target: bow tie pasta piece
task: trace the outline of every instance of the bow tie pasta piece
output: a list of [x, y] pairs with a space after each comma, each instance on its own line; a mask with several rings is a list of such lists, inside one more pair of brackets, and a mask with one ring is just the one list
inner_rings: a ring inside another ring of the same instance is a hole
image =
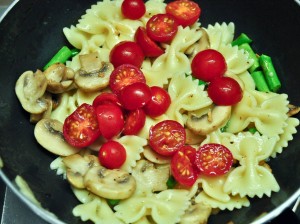
[[253, 79], [248, 71], [246, 71], [242, 73], [238, 75], [238, 76], [243, 83], [244, 89], [243, 87], [243, 91], [252, 91], [256, 89], [255, 84]]
[[160, 0], [156, 0], [154, 1], [146, 1], [145, 4], [146, 8], [146, 12], [145, 14], [140, 20], [143, 22], [144, 26], [145, 27], [148, 20], [154, 15], [158, 14], [162, 14], [166, 12], [165, 7], [166, 7], [166, 3], [163, 2], [165, 1]]
[[270, 170], [260, 164], [260, 162], [268, 158], [271, 154], [278, 139], [278, 137], [270, 137], [262, 136], [257, 133], [253, 135], [250, 132], [240, 133], [236, 136], [233, 137], [224, 145], [230, 149], [235, 159], [239, 161], [240, 165], [232, 170], [229, 174], [227, 179], [224, 185], [224, 191], [233, 195], [239, 195], [242, 197], [247, 196], [252, 197], [257, 196], [261, 198], [265, 194], [270, 197], [272, 191], [278, 192], [280, 188], [275, 178]]

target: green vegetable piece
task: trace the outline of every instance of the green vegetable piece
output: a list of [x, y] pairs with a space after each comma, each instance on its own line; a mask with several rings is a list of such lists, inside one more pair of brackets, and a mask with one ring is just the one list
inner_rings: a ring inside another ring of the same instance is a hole
[[107, 202], [109, 206], [113, 207], [117, 205], [118, 203], [119, 205], [120, 199], [107, 199]]
[[254, 127], [252, 127], [248, 129], [249, 132], [253, 134], [257, 132], [258, 130]]
[[260, 66], [258, 57], [256, 55], [249, 44], [248, 43], [244, 43], [244, 44], [239, 45], [239, 49], [243, 49], [249, 53], [249, 57], [254, 60], [254, 61], [253, 65], [249, 68], [249, 72], [251, 73], [259, 69]]
[[75, 49], [71, 49], [72, 54], [71, 57], [73, 57], [77, 55], [80, 51], [79, 49], [73, 48]]
[[249, 43], [248, 44], [252, 42], [252, 38], [251, 40], [246, 34], [242, 33], [241, 34], [241, 35], [235, 39], [232, 43], [232, 46], [236, 46], [237, 44], [237, 46], [241, 45], [245, 43]]
[[166, 183], [166, 184], [168, 188], [169, 189], [173, 189], [177, 183], [177, 182], [173, 176], [170, 176]]
[[262, 55], [259, 57], [259, 61], [260, 65], [262, 68], [265, 78], [270, 90], [273, 92], [277, 92], [280, 88], [281, 87], [281, 83], [278, 77], [272, 62], [271, 57], [270, 57], [266, 55]]
[[229, 127], [230, 121], [229, 119], [226, 124], [224, 124], [226, 125], [221, 128], [220, 127], [220, 131], [223, 133], [224, 131], [225, 133], [228, 127]]
[[67, 46], [63, 46], [52, 58], [44, 67], [43, 69], [45, 70], [50, 66], [56, 63], [64, 63], [72, 56], [72, 52]]
[[255, 83], [257, 90], [261, 91], [262, 92], [270, 92], [270, 90], [265, 79], [264, 75], [262, 71], [256, 71], [252, 73], [251, 74], [251, 75]]

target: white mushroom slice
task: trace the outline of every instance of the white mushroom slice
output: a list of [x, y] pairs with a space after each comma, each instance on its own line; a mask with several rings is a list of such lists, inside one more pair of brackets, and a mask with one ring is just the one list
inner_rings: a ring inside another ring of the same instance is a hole
[[42, 113], [47, 110], [47, 104], [44, 98], [43, 97], [46, 90], [47, 85], [47, 81], [43, 73], [39, 70], [38, 70], [34, 73], [31, 71], [27, 71], [22, 74], [19, 78], [16, 83], [15, 90], [17, 96], [22, 106], [27, 112], [35, 114], [39, 114]]
[[[212, 132], [225, 125], [228, 120], [229, 120], [231, 113], [231, 106], [212, 106], [212, 109], [211, 107], [205, 108], [205, 109], [192, 112], [189, 113], [187, 123], [187, 127], [195, 133], [201, 135], [206, 135]], [[207, 115], [210, 114], [210, 116]]]
[[170, 162], [170, 157], [166, 157], [161, 155], [157, 153], [148, 146], [144, 147], [144, 149], [143, 154], [145, 158], [154, 163], [159, 164], [169, 164]]
[[189, 129], [187, 128], [185, 129], [186, 133], [186, 144], [191, 145], [197, 145], [201, 143], [201, 142], [207, 137], [202, 135], [196, 134], [192, 131]]
[[118, 169], [107, 169], [101, 166], [90, 168], [87, 173], [84, 177], [84, 182], [86, 189], [99, 196], [110, 199], [125, 199], [131, 196], [134, 192], [136, 188], [136, 184], [135, 180], [128, 172]]
[[35, 123], [36, 123], [42, 119], [45, 118], [50, 118], [51, 112], [52, 112], [53, 104], [52, 98], [51, 94], [47, 93], [46, 92], [44, 97], [47, 104], [47, 110], [40, 114], [32, 114], [31, 112], [30, 117], [30, 122]]
[[90, 92], [98, 90], [103, 89], [108, 86], [109, 82], [109, 78], [111, 73], [113, 70], [113, 65], [109, 62], [105, 62], [101, 61], [97, 52], [93, 53], [79, 56], [81, 65], [81, 69], [76, 72], [75, 77], [75, 82], [78, 87], [85, 91]]
[[35, 127], [34, 132], [35, 137], [39, 144], [45, 148], [47, 150], [57, 155], [62, 156], [68, 156], [76, 153], [81, 149], [73, 147], [66, 142], [63, 136], [62, 130], [63, 128], [63, 124], [57, 120], [51, 119], [42, 119], [37, 123]]
[[206, 224], [211, 213], [212, 209], [211, 207], [202, 203], [198, 203], [200, 204], [191, 205], [185, 212], [181, 219], [180, 224]]

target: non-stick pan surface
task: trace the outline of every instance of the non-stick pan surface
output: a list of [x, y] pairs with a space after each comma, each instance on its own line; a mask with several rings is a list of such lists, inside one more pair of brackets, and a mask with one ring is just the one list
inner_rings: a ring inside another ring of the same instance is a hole
[[[67, 44], [62, 32], [63, 27], [74, 25], [83, 13], [96, 1], [88, 0], [21, 0], [10, 10], [0, 24], [0, 154], [4, 163], [3, 172], [6, 182], [12, 182], [18, 174], [25, 179], [44, 208], [55, 214], [60, 220], [66, 223], [81, 223], [79, 219], [72, 215], [72, 208], [78, 203], [71, 191], [68, 183], [61, 176], [57, 176], [54, 171], [50, 170], [49, 165], [55, 157], [39, 146], [34, 139], [33, 132], [34, 125], [29, 123], [29, 115], [21, 107], [16, 97], [14, 90], [15, 83], [19, 75], [27, 70], [35, 70], [43, 67], [48, 60], [63, 45]], [[202, 9], [201, 22], [203, 26], [217, 22], [234, 22], [237, 35], [243, 32], [249, 35], [253, 40], [253, 49], [258, 53], [262, 53], [272, 56], [278, 74], [283, 84], [281, 91], [289, 94], [289, 102], [300, 106], [300, 6], [292, 0], [283, 1], [271, 0], [260, 1], [222, 0], [202, 0], [198, 2]], [[273, 172], [281, 188], [280, 193], [273, 193], [271, 198], [253, 199], [250, 207], [230, 212], [221, 212], [217, 215], [210, 218], [209, 223], [226, 223], [231, 220], [235, 223], [249, 223], [264, 212], [270, 212], [278, 207], [282, 210], [282, 204], [286, 201], [291, 202], [291, 197], [295, 198], [300, 185], [300, 135], [296, 134], [283, 154], [270, 161]], [[40, 215], [46, 217], [45, 213]]]

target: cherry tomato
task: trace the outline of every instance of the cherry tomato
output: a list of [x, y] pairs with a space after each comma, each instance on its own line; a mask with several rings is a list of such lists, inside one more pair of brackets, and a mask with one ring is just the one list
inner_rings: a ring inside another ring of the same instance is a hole
[[228, 77], [219, 77], [221, 78], [217, 78], [210, 82], [208, 86], [207, 91], [209, 96], [216, 105], [221, 105], [226, 106], [233, 105], [237, 103], [241, 100], [243, 96], [243, 92], [239, 84], [235, 79]]
[[146, 119], [146, 115], [144, 111], [144, 110], [139, 108], [139, 109], [134, 110], [130, 111], [125, 120], [125, 123], [123, 133], [126, 135], [135, 135], [144, 127]]
[[159, 47], [157, 43], [152, 40], [147, 34], [145, 28], [141, 27], [139, 27], [136, 32], [135, 35], [135, 40], [139, 45], [142, 49], [145, 56], [150, 57], [157, 57], [163, 54], [164, 52], [164, 50]]
[[99, 127], [95, 110], [93, 106], [85, 103], [80, 106], [71, 114], [65, 119], [63, 126], [63, 133], [64, 137], [69, 144], [75, 147], [81, 148], [89, 145], [95, 141], [100, 135]]
[[190, 187], [194, 184], [197, 179], [198, 175], [195, 171], [193, 167], [193, 164], [188, 155], [183, 152], [184, 151], [178, 150], [173, 156], [171, 162], [171, 170], [172, 174], [177, 181], [178, 182], [183, 185]]
[[221, 53], [215, 50], [211, 49], [207, 49], [207, 50], [200, 51], [200, 52], [196, 54], [192, 61], [191, 66], [193, 76], [197, 78], [206, 82], [210, 82], [211, 81], [215, 78], [223, 76], [226, 71], [227, 67], [227, 65], [225, 59]]
[[95, 108], [100, 105], [105, 104], [113, 104], [118, 106], [122, 106], [121, 105], [118, 98], [116, 94], [108, 92], [104, 92], [100, 94], [94, 99], [94, 100], [92, 104], [94, 107]]
[[142, 64], [144, 59], [144, 55], [142, 50], [140, 46], [135, 42], [131, 41], [123, 41], [114, 46], [110, 53], [110, 61], [114, 66], [115, 68], [123, 64], [131, 64], [139, 68], [140, 68]]
[[179, 123], [177, 121], [171, 120], [164, 120], [151, 127], [149, 133], [149, 144], [153, 150], [160, 154], [160, 155], [167, 156], [171, 156], [177, 151], [185, 144], [186, 136], [185, 130], [183, 126]]
[[121, 167], [124, 163], [126, 160], [126, 151], [123, 145], [118, 142], [111, 140], [102, 145], [100, 148], [98, 155], [99, 160], [101, 164], [102, 165], [107, 168], [110, 169], [117, 169]]
[[151, 17], [148, 21], [146, 25], [146, 31], [148, 35], [152, 40], [160, 42], [169, 42], [173, 39], [176, 34], [178, 30], [178, 25], [175, 19], [172, 15], [168, 14], [156, 14]]
[[125, 109], [130, 110], [134, 110], [140, 108], [142, 108], [151, 98], [151, 91], [150, 87], [146, 84], [141, 82], [137, 82], [127, 86], [122, 89], [119, 95], [119, 98], [122, 105]]
[[113, 104], [105, 104], [97, 106], [96, 111], [98, 121], [99, 125], [99, 129], [101, 133], [106, 139], [110, 139], [115, 136], [116, 136], [122, 131], [124, 126], [124, 122], [123, 113], [119, 106], [117, 106]]
[[195, 162], [201, 173], [205, 175], [214, 176], [222, 175], [228, 172], [230, 169], [232, 165], [233, 161], [233, 156], [230, 150], [223, 145], [219, 144], [212, 143], [208, 144], [205, 144], [198, 149], [196, 153], [196, 158]]
[[145, 77], [143, 73], [140, 69], [135, 66], [128, 64], [124, 64], [114, 69], [110, 76], [109, 85], [112, 91], [117, 94], [126, 86], [138, 82], [146, 83], [146, 81]]
[[166, 7], [166, 12], [169, 14], [173, 15], [176, 19], [179, 25], [181, 25], [184, 27], [194, 24], [199, 18], [200, 16], [201, 10], [198, 4], [192, 1], [186, 0], [179, 0], [168, 3]]
[[141, 0], [124, 0], [122, 3], [121, 8], [122, 14], [127, 18], [134, 20], [136, 20], [140, 18], [145, 14], [146, 10], [145, 3]]
[[151, 88], [150, 86], [152, 96], [150, 101], [145, 105], [144, 109], [147, 115], [151, 116], [152, 117], [156, 117], [161, 115], [166, 112], [168, 108], [171, 103], [171, 99], [170, 96], [167, 91], [160, 87], [156, 86], [152, 86]]

